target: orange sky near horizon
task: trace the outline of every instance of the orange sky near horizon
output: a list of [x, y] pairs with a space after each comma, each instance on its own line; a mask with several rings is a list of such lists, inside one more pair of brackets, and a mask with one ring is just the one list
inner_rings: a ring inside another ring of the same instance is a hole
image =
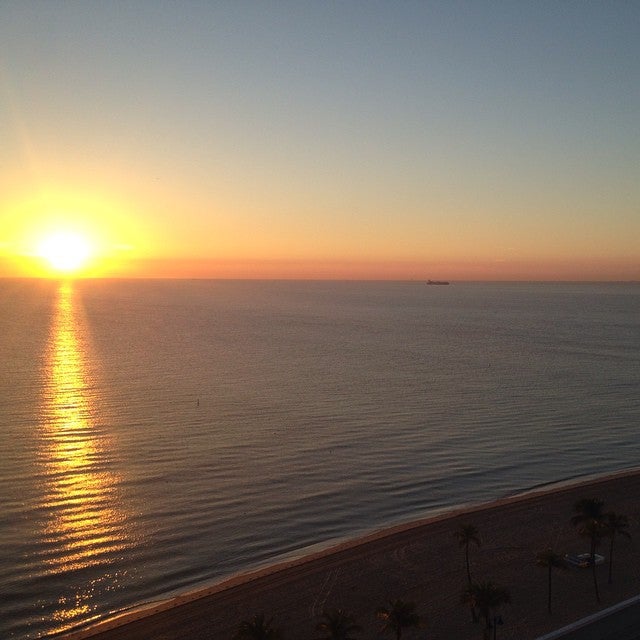
[[[577, 261], [533, 261], [485, 262], [480, 261], [456, 262], [363, 261], [291, 260], [276, 259], [270, 260], [221, 260], [177, 258], [151, 258], [143, 259], [125, 256], [97, 265], [90, 265], [75, 276], [83, 278], [168, 279], [190, 279], [325, 280], [380, 280], [415, 281], [431, 279], [454, 281], [497, 281], [640, 282], [636, 259], [609, 259]], [[13, 262], [0, 258], [0, 277], [37, 277], [54, 278], [74, 276], [74, 274], [61, 274], [52, 270], [38, 257]]]
[[[35, 252], [37, 241], [59, 229], [76, 231], [86, 235], [97, 249], [86, 267], [77, 273], [77, 277], [288, 279], [416, 280], [422, 279], [535, 281], [540, 280], [577, 281], [640, 281], [640, 261], [630, 251], [628, 255], [607, 255], [607, 251], [575, 247], [565, 250], [550, 238], [546, 247], [530, 241], [526, 251], [508, 248], [509, 237], [482, 238], [481, 230], [456, 233], [453, 229], [443, 231], [443, 224], [431, 238], [427, 229], [422, 229], [421, 237], [412, 238], [390, 228], [382, 235], [379, 228], [361, 232], [344, 223], [341, 238], [333, 242], [319, 234], [315, 242], [306, 242], [292, 233], [284, 237], [270, 237], [270, 231], [250, 233], [249, 229], [229, 243], [214, 222], [208, 229], [202, 223], [174, 231], [168, 217], [164, 226], [132, 211], [124, 212], [115, 199], [110, 203], [99, 198], [94, 203], [81, 199], [80, 206], [44, 206], [37, 198], [26, 207], [14, 206], [17, 213], [12, 216], [3, 210], [4, 221], [13, 223], [12, 233], [5, 233], [11, 225], [5, 224], [4, 247], [0, 244], [0, 277], [58, 277]], [[540, 229], [532, 238], [544, 232]], [[442, 241], [448, 232], [450, 239]]]

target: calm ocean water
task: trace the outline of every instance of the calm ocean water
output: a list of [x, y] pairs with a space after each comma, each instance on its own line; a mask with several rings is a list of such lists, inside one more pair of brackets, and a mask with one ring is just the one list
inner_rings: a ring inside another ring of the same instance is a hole
[[467, 284], [292, 282], [175, 281], [82, 281], [67, 285], [44, 281], [0, 280], [0, 407], [0, 638], [33, 638], [79, 626], [140, 603], [163, 598], [307, 548], [462, 503], [484, 501], [560, 479], [636, 466], [640, 431], [640, 284]]

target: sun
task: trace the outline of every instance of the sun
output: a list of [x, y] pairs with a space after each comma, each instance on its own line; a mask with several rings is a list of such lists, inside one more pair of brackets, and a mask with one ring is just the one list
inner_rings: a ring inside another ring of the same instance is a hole
[[86, 236], [73, 231], [58, 231], [46, 236], [39, 244], [37, 254], [48, 262], [49, 266], [55, 271], [70, 274], [74, 273], [82, 269], [92, 256], [92, 245]]

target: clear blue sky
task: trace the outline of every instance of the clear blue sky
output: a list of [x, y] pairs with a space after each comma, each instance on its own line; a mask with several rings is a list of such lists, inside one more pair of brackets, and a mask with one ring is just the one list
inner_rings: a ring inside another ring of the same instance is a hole
[[640, 278], [640, 2], [10, 2], [0, 4], [0, 219], [6, 222], [0, 249], [7, 256], [26, 244], [24, 217], [39, 221], [75, 207], [72, 218], [89, 217], [108, 235], [108, 216], [118, 221], [112, 242], [133, 245], [147, 259], [173, 262], [177, 275], [234, 275], [228, 264], [245, 264], [246, 275], [319, 275], [389, 277], [444, 276], [490, 278]]

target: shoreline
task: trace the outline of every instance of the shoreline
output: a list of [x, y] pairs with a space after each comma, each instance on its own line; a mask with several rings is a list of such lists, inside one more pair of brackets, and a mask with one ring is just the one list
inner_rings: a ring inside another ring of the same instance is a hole
[[[356, 537], [342, 540], [332, 540], [302, 549], [295, 556], [234, 574], [206, 586], [160, 600], [139, 604], [84, 627], [54, 635], [65, 640], [81, 640], [98, 636], [107, 640], [118, 637], [130, 637], [126, 633], [122, 635], [117, 631], [136, 623], [152, 622], [160, 614], [170, 615], [186, 605], [206, 607], [210, 600], [221, 599], [238, 590], [249, 591], [259, 583], [279, 582], [281, 577], [289, 578], [288, 574], [303, 574], [318, 564], [331, 564], [343, 560], [342, 556], [361, 555], [369, 547], [376, 546], [391, 547], [405, 543], [407, 538], [413, 538], [435, 526], [472, 516], [479, 517], [483, 514], [491, 513], [495, 514], [511, 507], [530, 503], [577, 492], [590, 487], [619, 483], [628, 480], [640, 480], [640, 467], [632, 467], [617, 472], [573, 477], [540, 485], [486, 502], [464, 504], [453, 507], [445, 507], [420, 518], [380, 528]], [[322, 547], [313, 551], [315, 546]], [[567, 521], [571, 514], [567, 513]]]

